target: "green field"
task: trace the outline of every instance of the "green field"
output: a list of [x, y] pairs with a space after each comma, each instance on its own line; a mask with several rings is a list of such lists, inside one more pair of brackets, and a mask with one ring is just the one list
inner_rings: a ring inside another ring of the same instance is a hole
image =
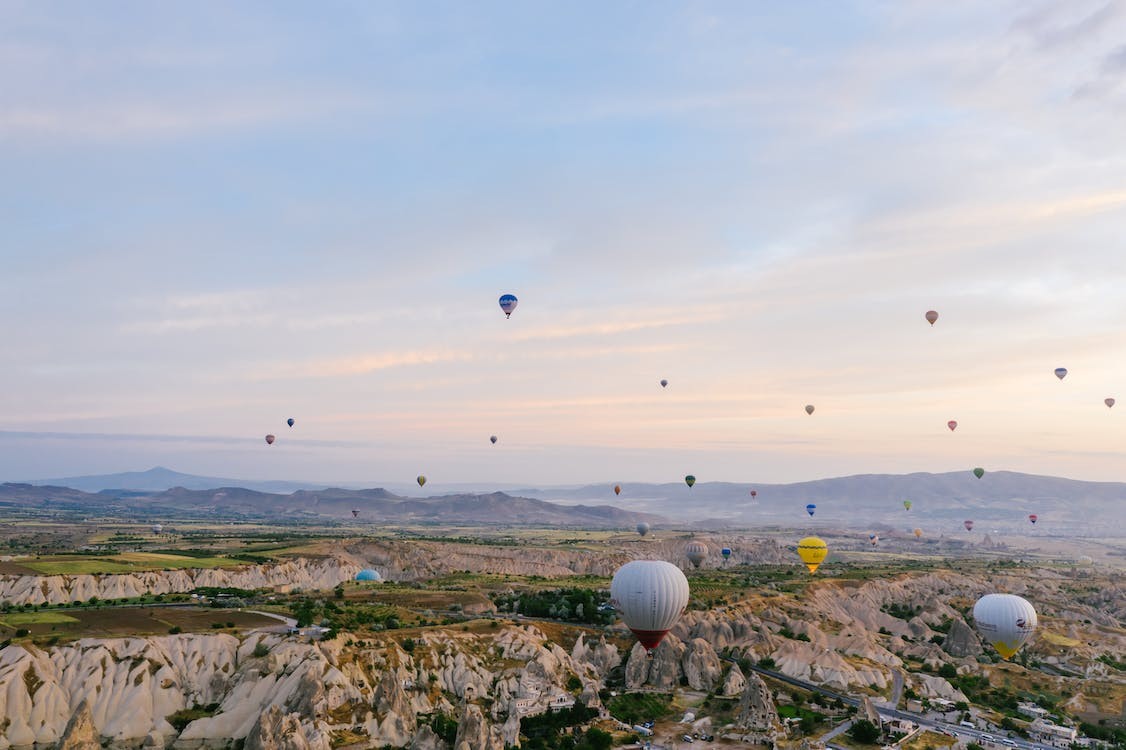
[[48, 575], [129, 573], [152, 570], [231, 567], [246, 563], [223, 557], [199, 557], [158, 553], [131, 552], [107, 556], [59, 555], [19, 561], [20, 566], [32, 572]]
[[49, 611], [41, 611], [37, 612], [26, 612], [10, 613], [0, 617], [0, 624], [15, 628], [33, 625], [52, 625], [78, 623], [78, 619], [61, 612]]

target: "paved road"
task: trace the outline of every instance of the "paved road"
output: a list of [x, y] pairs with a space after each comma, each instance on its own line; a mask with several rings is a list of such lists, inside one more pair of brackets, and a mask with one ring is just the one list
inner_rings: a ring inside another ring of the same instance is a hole
[[904, 687], [904, 674], [898, 669], [892, 669], [893, 685], [890, 701], [890, 705], [897, 708], [901, 699]]
[[836, 736], [845, 732], [852, 726], [852, 720], [848, 720], [833, 728], [828, 732], [819, 737], [819, 741], [823, 743], [827, 743]]

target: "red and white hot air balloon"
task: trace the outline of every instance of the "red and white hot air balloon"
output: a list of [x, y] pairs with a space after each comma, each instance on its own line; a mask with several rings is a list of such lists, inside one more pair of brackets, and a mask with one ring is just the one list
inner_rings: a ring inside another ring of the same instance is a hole
[[1038, 515], [1036, 514], [1031, 514], [1028, 516], [1030, 523], [1035, 524], [1037, 523], [1038, 519]]
[[954, 431], [957, 428], [958, 424], [957, 420], [951, 420], [946, 423], [950, 431]]
[[610, 602], [620, 613], [625, 623], [650, 655], [678, 620], [688, 604], [690, 592], [688, 581], [680, 569], [668, 562], [652, 560], [636, 560], [625, 564], [614, 574], [610, 588]]

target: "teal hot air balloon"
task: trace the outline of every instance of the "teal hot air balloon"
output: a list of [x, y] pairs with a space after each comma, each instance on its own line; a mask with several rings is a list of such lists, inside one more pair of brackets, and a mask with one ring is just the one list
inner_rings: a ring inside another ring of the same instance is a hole
[[811, 503], [807, 504], [805, 508], [808, 515], [812, 517], [815, 513], [816, 509], [816, 505]]
[[687, 475], [685, 478], [685, 482], [689, 488], [693, 487], [696, 482], [696, 477], [693, 475]]

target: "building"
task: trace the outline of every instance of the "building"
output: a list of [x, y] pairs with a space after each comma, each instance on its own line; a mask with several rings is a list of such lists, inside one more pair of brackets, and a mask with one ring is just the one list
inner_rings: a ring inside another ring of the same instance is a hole
[[1042, 718], [1038, 718], [1029, 724], [1029, 732], [1034, 736], [1050, 744], [1059, 744], [1068, 745], [1076, 740], [1078, 734], [1075, 728], [1056, 724]]
[[1034, 703], [1026, 702], [1021, 702], [1017, 704], [1017, 711], [1020, 713], [1033, 719], [1046, 719], [1050, 712]]

